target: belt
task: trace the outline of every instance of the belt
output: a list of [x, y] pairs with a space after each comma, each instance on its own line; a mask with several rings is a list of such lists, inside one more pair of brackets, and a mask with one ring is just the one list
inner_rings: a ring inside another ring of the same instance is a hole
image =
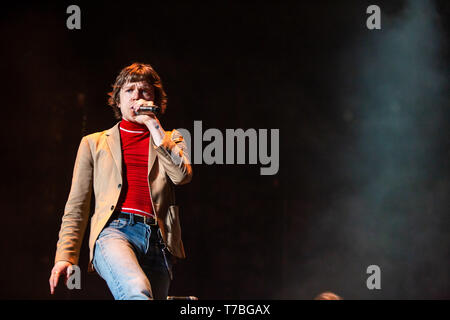
[[[152, 217], [148, 217], [136, 214], [133, 214], [133, 220], [136, 222], [138, 222], [146, 224], [152, 226], [158, 226], [156, 220]], [[123, 218], [130, 219], [130, 214], [121, 212], [117, 212], [116, 215], [119, 218]]]

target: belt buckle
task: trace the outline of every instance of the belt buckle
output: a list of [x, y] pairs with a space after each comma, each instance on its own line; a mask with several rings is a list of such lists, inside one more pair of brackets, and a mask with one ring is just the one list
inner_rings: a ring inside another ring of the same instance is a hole
[[[157, 226], [157, 220], [153, 218], [147, 217], [145, 215], [144, 219], [144, 223], [151, 226]], [[153, 224], [149, 222], [153, 220], [154, 223]]]

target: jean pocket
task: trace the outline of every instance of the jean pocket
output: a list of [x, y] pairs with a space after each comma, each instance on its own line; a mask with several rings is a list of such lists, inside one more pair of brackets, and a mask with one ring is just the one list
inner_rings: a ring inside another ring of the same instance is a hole
[[128, 219], [118, 218], [113, 220], [109, 223], [108, 227], [113, 227], [111, 228], [119, 229], [123, 228], [128, 225], [129, 221]]

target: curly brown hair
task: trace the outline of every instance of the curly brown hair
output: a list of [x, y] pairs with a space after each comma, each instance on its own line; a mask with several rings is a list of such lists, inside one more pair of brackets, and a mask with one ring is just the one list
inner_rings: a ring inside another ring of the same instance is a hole
[[114, 114], [116, 119], [121, 120], [122, 116], [119, 105], [120, 101], [120, 91], [124, 84], [131, 82], [136, 82], [145, 81], [154, 87], [155, 91], [155, 99], [154, 104], [161, 108], [161, 113], [165, 113], [168, 98], [163, 88], [161, 80], [159, 76], [151, 65], [142, 63], [134, 63], [122, 69], [116, 79], [111, 92], [109, 92], [108, 104], [113, 108]]

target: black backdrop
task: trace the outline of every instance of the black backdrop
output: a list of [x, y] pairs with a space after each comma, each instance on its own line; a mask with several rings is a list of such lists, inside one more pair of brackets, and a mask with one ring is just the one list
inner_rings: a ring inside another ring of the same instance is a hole
[[[260, 165], [194, 165], [194, 181], [177, 189], [177, 199], [181, 209], [183, 237], [188, 258], [177, 265], [170, 295], [195, 295], [202, 299], [310, 299], [324, 290], [333, 291], [347, 299], [450, 298], [448, 212], [449, 205], [448, 130], [448, 47], [444, 40], [436, 50], [441, 60], [435, 70], [443, 71], [439, 88], [440, 98], [430, 103], [439, 109], [439, 123], [430, 125], [437, 131], [425, 137], [433, 141], [431, 162], [421, 162], [416, 166], [425, 168], [415, 189], [392, 202], [405, 204], [392, 210], [400, 215], [378, 215], [360, 189], [369, 176], [370, 170], [351, 171], [365, 159], [358, 153], [358, 138], [363, 117], [358, 100], [352, 94], [361, 89], [358, 71], [363, 62], [364, 49], [389, 29], [389, 23], [402, 14], [407, 1], [377, 1], [382, 10], [383, 30], [371, 31], [366, 28], [368, 1], [340, 1], [254, 3], [181, 3], [163, 4], [159, 2], [79, 4], [81, 11], [81, 30], [68, 30], [66, 8], [73, 3], [49, 4], [15, 4], [1, 11], [3, 112], [2, 135], [2, 191], [3, 219], [1, 265], [1, 298], [58, 299], [112, 299], [105, 284], [98, 276], [86, 274], [88, 247], [84, 241], [79, 265], [82, 269], [82, 290], [69, 291], [59, 287], [54, 297], [49, 295], [48, 278], [52, 267], [60, 221], [68, 194], [77, 147], [82, 136], [112, 127], [115, 123], [106, 95], [120, 69], [135, 61], [151, 63], [160, 75], [169, 97], [167, 113], [160, 119], [165, 129], [185, 128], [193, 132], [193, 120], [201, 120], [204, 128], [280, 129], [280, 168], [276, 175], [260, 176]], [[434, 7], [442, 40], [448, 38], [449, 3], [439, 0]], [[382, 272], [382, 290], [368, 290], [366, 268], [372, 264], [380, 265]], [[433, 118], [425, 118], [418, 127], [428, 128]], [[424, 198], [422, 190], [434, 190]]]

